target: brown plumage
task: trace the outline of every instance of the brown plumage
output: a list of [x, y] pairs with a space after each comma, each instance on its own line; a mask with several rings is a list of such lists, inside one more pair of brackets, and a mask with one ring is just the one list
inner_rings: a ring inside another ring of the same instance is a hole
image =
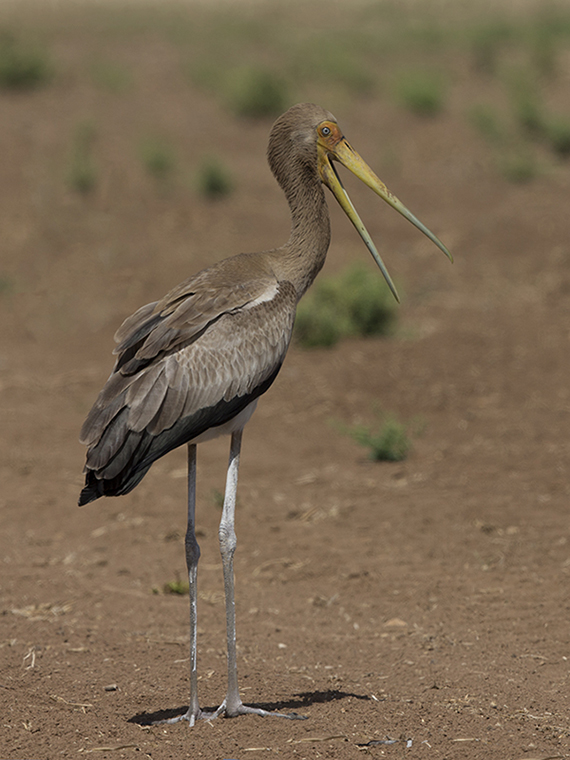
[[[159, 301], [145, 305], [126, 320], [116, 333], [116, 366], [82, 426], [81, 441], [87, 445], [86, 481], [79, 500], [80, 506], [101, 497], [127, 494], [139, 483], [155, 460], [182, 444], [188, 444], [189, 468], [188, 528], [186, 538], [186, 559], [189, 573], [191, 612], [191, 682], [190, 707], [182, 717], [193, 724], [196, 718], [224, 714], [232, 716], [248, 712], [265, 715], [266, 711], [242, 705], [237, 685], [233, 589], [234, 515], [241, 433], [260, 396], [270, 387], [282, 364], [291, 339], [297, 303], [322, 268], [330, 240], [330, 228], [323, 183], [331, 189], [379, 265], [395, 295], [395, 289], [382, 262], [332, 166], [332, 159], [341, 162], [427, 235], [447, 254], [447, 250], [385, 187], [344, 139], [333, 116], [317, 105], [297, 104], [276, 121], [269, 138], [268, 159], [272, 172], [287, 197], [292, 219], [291, 236], [284, 246], [261, 253], [239, 255], [222, 261], [188, 279]], [[227, 487], [220, 530], [224, 576], [228, 638], [228, 694], [217, 712], [206, 716], [198, 707], [196, 671], [196, 576], [199, 553], [195, 535], [195, 471], [196, 443], [223, 433], [232, 435]]]
[[290, 204], [293, 222], [291, 238], [284, 247], [259, 254], [241, 254], [202, 271], [176, 287], [160, 301], [142, 307], [124, 322], [115, 335], [117, 360], [112, 374], [83, 425], [80, 441], [88, 446], [86, 484], [79, 499], [81, 506], [104, 495], [122, 495], [132, 490], [148, 470], [152, 462], [174, 448], [230, 420], [268, 388], [278, 372], [290, 342], [296, 305], [323, 265], [330, 238], [330, 224], [322, 184], [316, 170], [316, 143], [290, 140], [292, 117], [301, 114], [313, 126], [333, 116], [317, 106], [290, 109], [288, 119], [280, 119], [272, 133], [268, 154], [270, 165]]
[[128, 493], [141, 479], [154, 461], [169, 451], [232, 419], [269, 387], [280, 367], [289, 344], [298, 295], [289, 280], [280, 281], [262, 259], [242, 255], [205, 270], [176, 288], [158, 303], [145, 305], [124, 322], [116, 335], [118, 358], [113, 372], [88, 416], [81, 432], [81, 440], [89, 447], [86, 466], [87, 478], [80, 500], [81, 505], [102, 496]]

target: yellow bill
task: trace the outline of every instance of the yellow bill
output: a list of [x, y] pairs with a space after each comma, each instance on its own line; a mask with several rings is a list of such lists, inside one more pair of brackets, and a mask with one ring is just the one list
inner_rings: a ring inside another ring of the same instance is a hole
[[394, 284], [372, 240], [349, 197], [332, 163], [336, 159], [369, 187], [386, 202], [427, 236], [453, 262], [452, 255], [443, 243], [394, 196], [341, 134], [337, 124], [331, 121], [325, 121], [318, 126], [318, 166], [321, 180], [332, 192], [344, 211], [355, 227], [375, 260], [396, 300], [400, 300]]

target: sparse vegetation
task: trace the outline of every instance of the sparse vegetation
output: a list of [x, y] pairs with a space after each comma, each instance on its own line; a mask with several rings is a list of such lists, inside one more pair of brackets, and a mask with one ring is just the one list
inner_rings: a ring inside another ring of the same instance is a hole
[[67, 173], [67, 183], [74, 190], [83, 194], [88, 193], [94, 189], [97, 179], [97, 173], [92, 154], [92, 148], [96, 133], [95, 125], [90, 121], [84, 121], [76, 126]]
[[360, 95], [369, 95], [373, 92], [378, 76], [369, 63], [358, 43], [337, 34], [333, 36], [329, 34], [324, 35], [312, 34], [310, 38], [299, 45], [291, 65], [291, 74], [293, 79], [299, 81], [315, 81], [326, 85], [333, 82], [336, 88], [341, 84], [350, 92]]
[[399, 421], [392, 415], [383, 416], [379, 426], [374, 429], [360, 425], [347, 430], [351, 437], [362, 446], [368, 449], [370, 459], [374, 461], [400, 461], [406, 459], [411, 447], [411, 439], [408, 425]]
[[[485, 10], [453, 11], [441, 17], [426, 5], [416, 7], [412, 18], [395, 2], [369, 8], [353, 15], [353, 26], [307, 32], [299, 25], [295, 39], [276, 24], [265, 26], [261, 14], [236, 18], [226, 10], [216, 24], [212, 15], [204, 18], [199, 32], [194, 32], [192, 54], [185, 62], [194, 83], [208, 90], [236, 114], [253, 118], [278, 115], [294, 100], [313, 100], [324, 103], [332, 110], [364, 94], [370, 98], [388, 93], [405, 109], [421, 116], [437, 116], [448, 107], [466, 70], [461, 61], [465, 61], [496, 103], [496, 84], [502, 88], [502, 102], [492, 107], [475, 107], [467, 115], [472, 124], [483, 135], [494, 155], [497, 172], [514, 179], [530, 178], [542, 170], [545, 156], [529, 144], [524, 150], [517, 144], [539, 142], [550, 149], [554, 159], [568, 154], [564, 111], [555, 119], [545, 108], [541, 98], [545, 78], [551, 86], [559, 78], [563, 56], [570, 46], [570, 13], [553, 4], [543, 5], [531, 13], [515, 15], [500, 7]], [[299, 92], [290, 98], [289, 92], [293, 87]], [[517, 143], [516, 150], [508, 146]]]
[[538, 173], [538, 164], [532, 152], [527, 145], [519, 141], [507, 147], [507, 149], [498, 155], [497, 162], [500, 170], [503, 175], [508, 181], [519, 184], [527, 182], [535, 178]]
[[513, 35], [512, 25], [507, 24], [501, 20], [497, 20], [484, 25], [478, 26], [471, 32], [469, 44], [474, 68], [478, 72], [488, 76], [495, 75], [499, 68], [500, 54]]
[[182, 581], [179, 577], [176, 580], [168, 582], [163, 586], [163, 594], [182, 595], [187, 595], [189, 592], [189, 585], [188, 581]]
[[11, 277], [4, 275], [0, 275], [0, 296], [11, 295], [14, 291], [14, 283]]
[[535, 178], [542, 170], [536, 145], [541, 145], [550, 150], [553, 156], [565, 158], [570, 154], [570, 118], [563, 115], [549, 113], [541, 98], [541, 89], [535, 72], [525, 67], [519, 67], [508, 71], [504, 81], [504, 86], [508, 94], [509, 111], [501, 114], [497, 109], [489, 105], [477, 104], [469, 108], [468, 117], [471, 123], [490, 145], [494, 153], [495, 163], [501, 174], [509, 181], [518, 183], [527, 182]]
[[239, 116], [253, 118], [258, 118], [278, 115], [290, 105], [286, 82], [280, 75], [266, 68], [253, 66], [239, 67], [230, 78], [226, 88], [228, 102], [232, 110]]
[[403, 72], [397, 77], [394, 83], [394, 92], [398, 102], [413, 113], [424, 116], [433, 116], [442, 111], [444, 106], [445, 92], [444, 84], [441, 76], [432, 72], [421, 70]]
[[524, 70], [516, 70], [510, 74], [507, 82], [512, 111], [516, 124], [528, 133], [531, 137], [540, 134], [544, 118], [542, 105], [539, 97], [537, 84], [531, 72]]
[[139, 154], [143, 165], [149, 174], [158, 180], [163, 181], [172, 176], [176, 165], [176, 156], [172, 145], [163, 138], [153, 136], [147, 138], [141, 142]]
[[371, 335], [388, 334], [392, 328], [396, 315], [395, 302], [381, 275], [361, 265], [354, 265], [338, 276], [319, 279], [301, 302], [298, 308], [295, 326], [295, 336], [298, 343], [304, 347], [331, 346], [343, 338], [352, 335], [367, 336]]
[[201, 59], [196, 62], [189, 63], [185, 67], [185, 72], [190, 82], [197, 87], [214, 94], [220, 94], [224, 88], [224, 67], [216, 60], [211, 60], [208, 58], [204, 60]]
[[545, 139], [553, 151], [564, 158], [570, 155], [570, 118], [559, 116], [548, 116], [544, 121], [542, 126]]
[[115, 94], [120, 94], [126, 92], [133, 84], [132, 77], [129, 71], [123, 66], [112, 62], [102, 61], [96, 61], [91, 64], [90, 69], [91, 76], [94, 82], [99, 86]]
[[216, 199], [226, 196], [232, 192], [233, 188], [233, 183], [229, 172], [219, 159], [212, 156], [206, 158], [198, 169], [197, 178], [197, 187], [198, 191], [203, 197]]
[[47, 55], [39, 50], [28, 46], [17, 40], [10, 32], [1, 32], [0, 37], [0, 87], [16, 90], [27, 90], [39, 87], [44, 84], [50, 79], [52, 72], [51, 64]]
[[470, 122], [488, 143], [492, 145], [497, 145], [501, 143], [505, 136], [505, 130], [498, 113], [492, 106], [481, 104], [476, 104], [470, 108], [468, 115]]
[[493, 149], [495, 164], [502, 176], [510, 182], [517, 183], [523, 183], [532, 180], [539, 172], [538, 163], [528, 142], [523, 136], [508, 128], [507, 124], [501, 120], [497, 112], [492, 107], [483, 105], [475, 105], [470, 109], [469, 119], [472, 124]]
[[551, 78], [556, 75], [558, 54], [555, 36], [547, 25], [537, 24], [530, 41], [530, 55], [531, 65], [541, 77]]

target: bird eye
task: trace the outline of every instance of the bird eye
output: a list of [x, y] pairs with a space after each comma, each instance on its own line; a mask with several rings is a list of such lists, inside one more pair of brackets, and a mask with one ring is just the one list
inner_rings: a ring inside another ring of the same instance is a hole
[[326, 126], [323, 126], [321, 129], [321, 135], [324, 137], [326, 137], [330, 135], [331, 134], [331, 130], [330, 127]]

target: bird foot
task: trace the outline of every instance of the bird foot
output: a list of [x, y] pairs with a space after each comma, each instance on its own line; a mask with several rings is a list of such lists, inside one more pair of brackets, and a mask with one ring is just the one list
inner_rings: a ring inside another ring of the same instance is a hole
[[212, 720], [222, 715], [229, 718], [252, 714], [264, 717], [279, 717], [294, 720], [307, 720], [307, 716], [301, 715], [297, 713], [287, 713], [272, 712], [259, 708], [245, 705], [240, 701], [229, 708], [224, 700], [222, 704], [213, 712], [207, 712], [200, 709], [194, 710], [188, 709], [185, 714], [162, 720], [155, 721], [154, 724], [175, 724], [182, 721], [188, 721], [189, 727], [193, 727], [197, 720]]
[[272, 712], [259, 708], [245, 705], [240, 701], [230, 707], [228, 707], [225, 700], [217, 710], [217, 714], [224, 714], [226, 717], [231, 718], [241, 715], [253, 714], [265, 717], [279, 717], [294, 720], [304, 720], [308, 719], [307, 717], [296, 713], [286, 713]]
[[221, 712], [221, 707], [212, 712], [208, 712], [204, 711], [199, 708], [196, 710], [192, 710], [189, 708], [185, 713], [171, 718], [154, 721], [152, 725], [165, 724], [175, 724], [182, 721], [188, 721], [189, 727], [193, 727], [197, 720], [210, 720], [218, 717]]

